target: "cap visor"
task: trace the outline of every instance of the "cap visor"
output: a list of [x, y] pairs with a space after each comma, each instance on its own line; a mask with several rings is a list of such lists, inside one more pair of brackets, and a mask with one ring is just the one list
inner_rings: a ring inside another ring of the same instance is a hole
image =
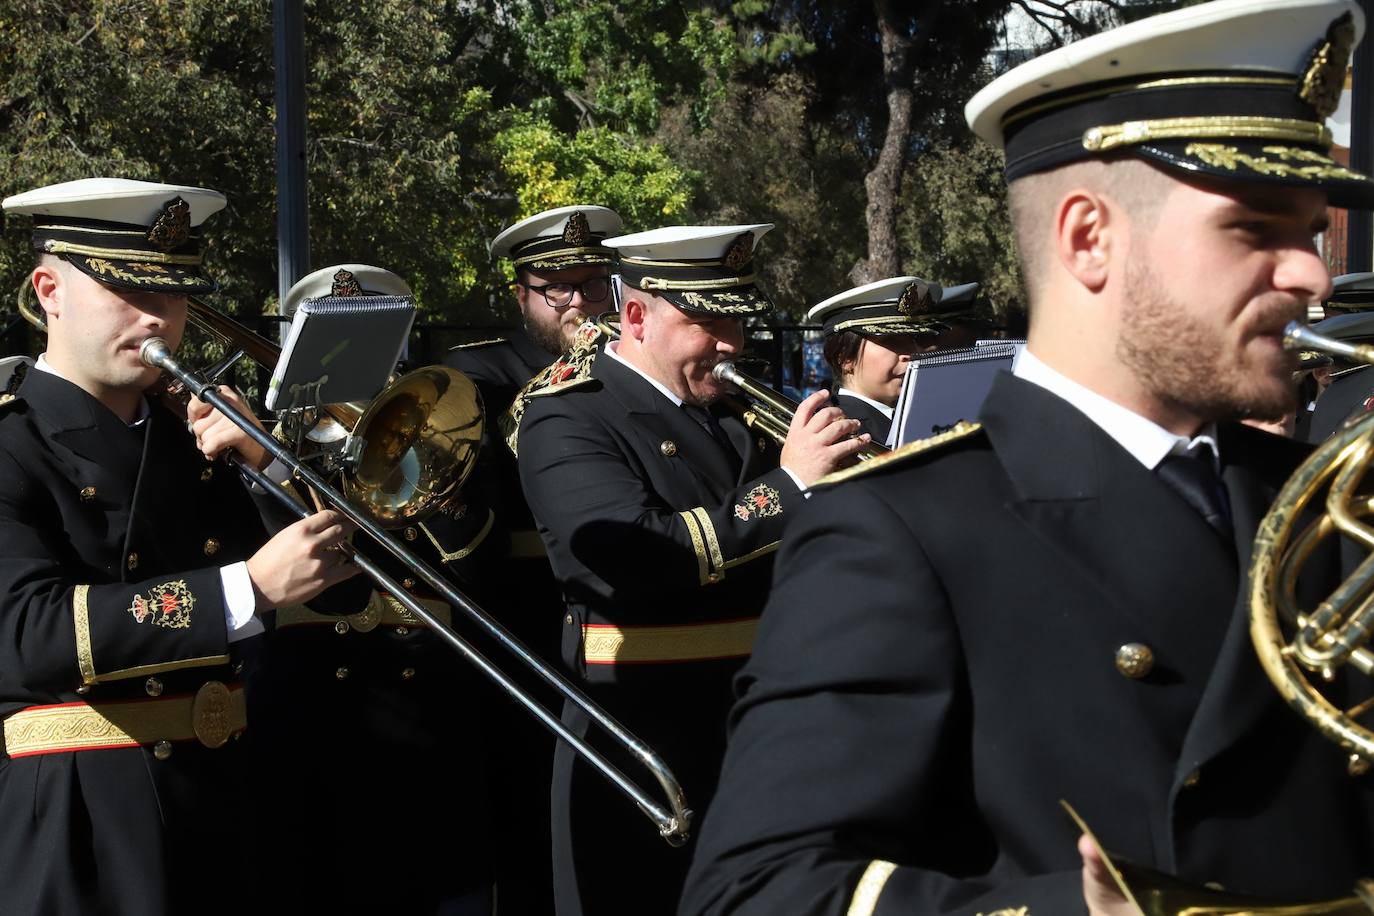
[[218, 284], [201, 273], [198, 266], [169, 265], [147, 262], [119, 261], [106, 258], [69, 254], [63, 256], [81, 271], [101, 283], [118, 288], [186, 295], [213, 292], [218, 289]]

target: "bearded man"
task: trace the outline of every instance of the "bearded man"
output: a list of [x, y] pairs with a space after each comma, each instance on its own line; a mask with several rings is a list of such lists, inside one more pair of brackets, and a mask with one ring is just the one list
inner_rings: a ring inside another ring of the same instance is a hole
[[1252, 650], [1242, 584], [1258, 522], [1306, 449], [1233, 421], [1291, 410], [1297, 358], [1283, 350], [1283, 327], [1329, 293], [1330, 278], [1313, 238], [1327, 226], [1326, 206], [1369, 206], [1374, 184], [1331, 159], [1324, 119], [1333, 111], [1363, 16], [1346, 0], [1219, 0], [1130, 24], [1031, 60], [981, 91], [966, 108], [972, 130], [1005, 149], [1011, 210], [1030, 300], [1028, 345], [1013, 373], [996, 380], [979, 419], [823, 484], [788, 529], [752, 659], [737, 681], [729, 749], [681, 914], [1138, 914], [1059, 801], [1070, 801], [1110, 851], [1188, 882], [1292, 901], [1345, 896], [1374, 863], [1370, 778], [1287, 708], [1267, 681]]

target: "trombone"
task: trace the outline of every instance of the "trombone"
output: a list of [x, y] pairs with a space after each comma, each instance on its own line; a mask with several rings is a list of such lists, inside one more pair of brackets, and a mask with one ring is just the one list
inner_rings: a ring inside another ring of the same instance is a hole
[[[552, 713], [418, 601], [368, 557], [350, 549], [351, 560], [378, 585], [501, 688], [511, 698], [565, 742], [639, 807], [671, 846], [682, 846], [688, 838], [692, 817], [683, 789], [659, 755], [555, 670], [549, 667], [491, 616], [455, 588], [434, 569], [409, 553], [376, 521], [277, 440], [253, 424], [222, 397], [216, 387], [179, 364], [165, 340], [151, 337], [139, 349], [142, 362], [168, 373], [194, 395], [217, 409], [335, 508], [447, 602], [467, 616], [568, 701], [574, 704], [652, 774], [667, 799], [661, 804], [586, 741], [571, 731]], [[232, 320], [198, 302], [194, 322], [267, 365], [275, 363], [280, 349]], [[312, 512], [235, 453], [229, 451], [225, 460], [276, 498], [299, 519]], [[360, 427], [391, 393], [393, 386], [373, 401], [359, 421]], [[408, 439], [416, 439], [412, 416], [406, 418]], [[354, 415], [354, 408], [344, 408], [341, 421], [346, 422]], [[446, 369], [468, 385], [473, 384], [459, 373]], [[394, 445], [388, 449], [393, 456], [402, 454]], [[428, 427], [428, 418], [423, 418], [418, 427]], [[466, 476], [466, 467], [457, 476]]]

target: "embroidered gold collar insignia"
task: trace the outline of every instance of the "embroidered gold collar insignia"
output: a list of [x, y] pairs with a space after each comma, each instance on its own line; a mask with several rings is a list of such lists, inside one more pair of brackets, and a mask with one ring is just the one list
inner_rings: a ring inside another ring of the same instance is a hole
[[164, 252], [175, 250], [186, 243], [190, 234], [190, 205], [179, 196], [166, 203], [146, 233], [147, 241]]
[[1343, 87], [1350, 55], [1355, 42], [1356, 29], [1351, 13], [1347, 12], [1331, 23], [1323, 40], [1315, 49], [1300, 83], [1299, 97], [1313, 107], [1319, 118], [1325, 120], [1337, 109]]
[[360, 284], [353, 273], [345, 269], [340, 269], [335, 274], [332, 281], [330, 295], [336, 297], [349, 297], [364, 295]]
[[585, 246], [590, 238], [590, 227], [586, 216], [580, 211], [574, 211], [567, 219], [562, 235], [563, 241], [574, 246]]
[[752, 259], [754, 243], [754, 236], [752, 232], [743, 232], [733, 240], [723, 259], [723, 264], [727, 269], [738, 272], [742, 271]]

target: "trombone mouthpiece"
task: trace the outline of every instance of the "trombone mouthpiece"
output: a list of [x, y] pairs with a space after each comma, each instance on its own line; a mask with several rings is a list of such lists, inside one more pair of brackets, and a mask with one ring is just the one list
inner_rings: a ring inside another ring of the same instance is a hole
[[733, 381], [733, 377], [735, 373], [735, 367], [733, 361], [727, 360], [715, 364], [712, 369], [712, 373], [715, 378], [720, 381]]
[[165, 367], [165, 360], [171, 356], [171, 351], [166, 341], [159, 337], [151, 337], [142, 344], [139, 351], [140, 360], [147, 366], [160, 369]]

